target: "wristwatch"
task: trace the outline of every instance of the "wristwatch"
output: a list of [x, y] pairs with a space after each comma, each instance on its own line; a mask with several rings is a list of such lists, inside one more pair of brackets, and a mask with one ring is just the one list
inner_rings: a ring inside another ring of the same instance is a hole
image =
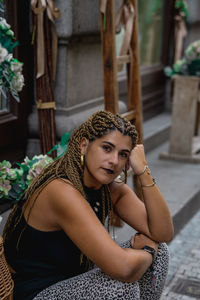
[[152, 262], [154, 262], [155, 259], [157, 254], [154, 248], [151, 247], [146, 245], [147, 246], [145, 246], [141, 249], [151, 254], [152, 256], [152, 260], [153, 258]]

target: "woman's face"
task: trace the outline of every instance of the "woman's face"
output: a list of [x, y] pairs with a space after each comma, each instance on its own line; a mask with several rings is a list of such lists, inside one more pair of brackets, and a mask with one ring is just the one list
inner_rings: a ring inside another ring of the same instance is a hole
[[81, 145], [81, 153], [85, 155], [84, 180], [84, 184], [89, 187], [96, 189], [100, 188], [102, 184], [108, 184], [112, 182], [121, 172], [125, 165], [129, 157], [131, 150], [131, 137], [122, 135], [118, 130], [116, 130], [92, 142], [90, 142], [85, 138], [82, 139]]

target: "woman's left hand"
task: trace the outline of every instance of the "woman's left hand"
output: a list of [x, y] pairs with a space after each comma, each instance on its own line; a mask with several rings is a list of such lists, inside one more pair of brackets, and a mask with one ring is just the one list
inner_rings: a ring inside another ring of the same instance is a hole
[[134, 249], [141, 249], [145, 246], [147, 245], [148, 246], [154, 248], [157, 253], [158, 249], [158, 243], [152, 240], [148, 237], [143, 234], [139, 233], [136, 233], [135, 235], [131, 237], [131, 242], [130, 240], [131, 246]]
[[136, 175], [141, 173], [144, 169], [145, 165], [147, 165], [144, 149], [144, 148], [143, 144], [139, 144], [134, 147], [134, 148], [131, 152], [130, 156], [129, 157], [129, 162], [133, 170], [133, 171]]

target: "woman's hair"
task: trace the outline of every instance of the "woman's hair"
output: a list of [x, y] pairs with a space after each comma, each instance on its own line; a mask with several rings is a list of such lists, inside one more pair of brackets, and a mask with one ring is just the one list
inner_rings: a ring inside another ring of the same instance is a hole
[[[98, 111], [90, 116], [79, 128], [75, 130], [73, 134], [70, 138], [68, 145], [68, 149], [66, 153], [61, 157], [57, 159], [52, 163], [47, 166], [35, 179], [26, 191], [22, 201], [28, 203], [28, 200], [32, 197], [34, 198], [33, 205], [41, 191], [53, 180], [57, 178], [67, 178], [82, 195], [86, 197], [83, 187], [83, 169], [81, 165], [81, 155], [80, 144], [83, 137], [87, 138], [89, 141], [93, 141], [113, 131], [118, 130], [124, 135], [130, 137], [132, 142], [132, 147], [133, 149], [137, 142], [137, 132], [135, 126], [126, 119], [122, 117], [118, 114], [115, 115], [110, 112], [104, 111]], [[104, 185], [102, 188], [102, 193], [104, 200], [109, 202], [111, 200], [109, 191], [108, 187]], [[9, 232], [9, 225], [11, 224], [17, 205], [17, 203], [13, 209], [8, 220], [4, 230], [4, 236], [8, 230]], [[26, 209], [26, 203], [23, 208]]]

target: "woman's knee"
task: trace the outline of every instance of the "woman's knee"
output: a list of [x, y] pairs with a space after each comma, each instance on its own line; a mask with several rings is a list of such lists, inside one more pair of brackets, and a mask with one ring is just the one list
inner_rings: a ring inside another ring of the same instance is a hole
[[[98, 269], [92, 271], [93, 275], [92, 277], [93, 283], [92, 287], [95, 291], [96, 295], [94, 299], [102, 299], [100, 300], [106, 299], [110, 300], [117, 299], [124, 299], [130, 300], [128, 299], [139, 300], [140, 298], [140, 290], [138, 282], [129, 283], [127, 282], [122, 282], [112, 278], [109, 276], [105, 274], [99, 269], [97, 268]], [[95, 282], [96, 286], [94, 286], [94, 279], [95, 277]]]
[[166, 243], [159, 243], [157, 255], [152, 267], [153, 267], [152, 269], [156, 275], [157, 278], [159, 278], [158, 282], [165, 282], [168, 273], [169, 261], [169, 249]]
[[170, 253], [169, 252], [169, 248], [167, 244], [165, 243], [159, 243], [158, 247], [157, 258], [157, 259], [161, 259], [166, 262], [167, 266], [169, 262]]

